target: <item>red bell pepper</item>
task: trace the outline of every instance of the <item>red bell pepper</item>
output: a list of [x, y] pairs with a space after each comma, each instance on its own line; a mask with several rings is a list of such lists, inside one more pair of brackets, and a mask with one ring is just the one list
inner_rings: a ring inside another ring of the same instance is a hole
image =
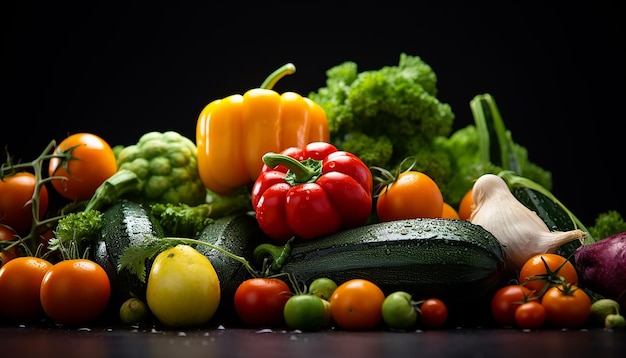
[[373, 177], [369, 169], [355, 154], [339, 150], [331, 144], [324, 142], [313, 142], [302, 148], [291, 147], [278, 154], [269, 152], [263, 156], [264, 165], [252, 188], [252, 204], [260, 227], [269, 237], [279, 241], [286, 241], [293, 237], [303, 239], [311, 239], [336, 232], [340, 230], [365, 224], [372, 210]]

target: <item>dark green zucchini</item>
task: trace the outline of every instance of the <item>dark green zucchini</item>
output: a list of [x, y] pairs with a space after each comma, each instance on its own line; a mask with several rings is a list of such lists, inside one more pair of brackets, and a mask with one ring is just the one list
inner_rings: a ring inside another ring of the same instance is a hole
[[[259, 227], [255, 218], [244, 213], [231, 215], [216, 219], [205, 227], [197, 239], [225, 250], [232, 254], [243, 257], [252, 264], [251, 259], [255, 247], [269, 240]], [[252, 277], [243, 264], [219, 251], [205, 245], [193, 245], [197, 250], [209, 259], [215, 269], [220, 281], [221, 299], [219, 311], [231, 311], [235, 292], [240, 283], [247, 279]]]
[[307, 241], [293, 243], [290, 254], [280, 269], [283, 273], [293, 274], [296, 279], [307, 284], [319, 277], [328, 277], [339, 284], [353, 278], [362, 278], [370, 280], [380, 286], [386, 294], [399, 290], [407, 291], [418, 297], [434, 296], [446, 300], [451, 304], [481, 298], [493, 291], [501, 283], [505, 254], [500, 244], [491, 233], [479, 226], [463, 220], [437, 219], [409, 219], [368, 225]]
[[127, 270], [117, 271], [118, 262], [127, 247], [140, 244], [148, 237], [163, 237], [164, 233], [159, 223], [147, 210], [143, 205], [132, 201], [123, 200], [114, 204], [103, 212], [103, 227], [100, 234], [100, 239], [96, 244], [94, 251], [94, 260], [106, 269], [111, 281], [113, 295], [116, 300], [122, 300], [134, 296], [145, 300], [146, 283], [141, 281], [135, 274]]

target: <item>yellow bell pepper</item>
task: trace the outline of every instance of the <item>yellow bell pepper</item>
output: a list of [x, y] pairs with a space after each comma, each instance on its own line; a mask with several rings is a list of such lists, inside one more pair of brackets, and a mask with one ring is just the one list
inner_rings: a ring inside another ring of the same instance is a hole
[[209, 103], [201, 112], [198, 118], [196, 132], [197, 158], [200, 177], [206, 188], [219, 195], [228, 195], [236, 189], [253, 183], [257, 178], [263, 166], [262, 156], [268, 152], [280, 152], [289, 147], [303, 147], [310, 142], [321, 141], [329, 142], [329, 130], [326, 114], [322, 107], [308, 98], [293, 92], [278, 93], [271, 89], [279, 79], [295, 72], [295, 65], [288, 63], [272, 73], [259, 88], [249, 90], [243, 94], [235, 94]]

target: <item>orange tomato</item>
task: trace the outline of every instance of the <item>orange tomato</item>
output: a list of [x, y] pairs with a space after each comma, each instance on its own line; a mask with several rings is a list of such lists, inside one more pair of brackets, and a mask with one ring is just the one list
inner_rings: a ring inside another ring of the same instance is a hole
[[[32, 205], [29, 201], [32, 199], [37, 184], [37, 180], [35, 175], [29, 172], [20, 172], [0, 180], [0, 224], [6, 225], [10, 227], [17, 233], [21, 235], [30, 232], [34, 219]], [[42, 186], [39, 193], [39, 218], [43, 217], [48, 207], [49, 201], [48, 193], [46, 187]]]
[[587, 321], [591, 314], [591, 308], [592, 302], [589, 296], [582, 289], [573, 284], [568, 286], [558, 285], [551, 287], [546, 291], [541, 300], [541, 304], [545, 309], [545, 318], [548, 323], [557, 328], [575, 328], [583, 326]]
[[472, 189], [471, 189], [466, 192], [466, 193], [462, 198], [462, 199], [459, 204], [458, 211], [458, 212], [460, 219], [464, 220], [468, 220], [470, 218], [472, 211], [474, 207], [474, 203], [473, 198]]
[[352, 279], [341, 284], [335, 289], [330, 299], [330, 306], [331, 316], [334, 321], [340, 328], [348, 330], [367, 330], [375, 328], [382, 321], [382, 306], [385, 296], [382, 290], [375, 284], [369, 280], [361, 279]]
[[548, 253], [535, 255], [526, 261], [520, 270], [519, 279], [519, 283], [539, 295], [550, 286], [558, 285], [561, 276], [567, 283], [578, 284], [578, 276], [574, 266], [568, 259], [558, 254]]
[[57, 323], [70, 325], [77, 324], [86, 324], [92, 322], [103, 313], [110, 300], [111, 288], [109, 279], [105, 270], [95, 262], [87, 259], [69, 259], [58, 262], [47, 271], [41, 283], [40, 298], [43, 309], [47, 316]]
[[[11, 260], [17, 257], [18, 254], [16, 246], [6, 249], [2, 249], [0, 246], [0, 267], [2, 266]], [[5, 242], [13, 241], [16, 237], [16, 233], [6, 226], [0, 225], [0, 241], [7, 241]]]
[[55, 149], [54, 154], [71, 151], [72, 158], [64, 163], [61, 158], [50, 159], [48, 171], [50, 176], [62, 177], [66, 179], [51, 180], [53, 187], [64, 197], [73, 201], [89, 200], [101, 184], [117, 171], [117, 163], [112, 147], [103, 139], [96, 135], [88, 133], [78, 133], [69, 136], [60, 143]]
[[44, 312], [40, 300], [40, 288], [43, 278], [53, 264], [44, 259], [30, 256], [23, 256], [12, 259], [0, 268], [0, 316], [19, 322], [30, 322], [44, 317]]
[[455, 219], [460, 219], [460, 217], [457, 211], [449, 204], [445, 202], [443, 204], [443, 208], [441, 216], [442, 218]]
[[376, 207], [376, 211], [379, 218], [383, 222], [395, 220], [415, 218], [436, 218], [441, 217], [443, 209], [443, 195], [435, 181], [426, 174], [418, 171], [405, 171], [398, 175], [397, 179], [391, 184], [383, 188], [377, 199]]

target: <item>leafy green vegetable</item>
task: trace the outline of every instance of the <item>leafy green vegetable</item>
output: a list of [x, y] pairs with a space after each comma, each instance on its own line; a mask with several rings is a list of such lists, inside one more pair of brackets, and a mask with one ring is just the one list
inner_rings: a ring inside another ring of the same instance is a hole
[[95, 210], [87, 210], [70, 213], [58, 220], [56, 228], [54, 230], [54, 237], [49, 240], [48, 245], [48, 250], [58, 250], [69, 245], [73, 241], [77, 246], [81, 247], [96, 240], [103, 225], [102, 212]]
[[626, 232], [626, 222], [624, 222], [623, 218], [619, 212], [614, 210], [610, 210], [605, 212], [600, 213], [595, 220], [595, 224], [588, 228], [591, 234], [596, 240], [600, 240], [621, 232]]
[[375, 166], [395, 170], [406, 157], [413, 157], [418, 159], [413, 168], [423, 171], [435, 177], [451, 175], [449, 165], [446, 161], [442, 162], [433, 145], [433, 139], [439, 136], [448, 136], [452, 131], [454, 115], [449, 105], [441, 102], [437, 99], [437, 78], [432, 68], [419, 57], [401, 53], [398, 66], [386, 66], [381, 69], [359, 72], [355, 63], [348, 61], [327, 70], [327, 85], [309, 94], [309, 98], [315, 101], [326, 111], [332, 143], [342, 149], [356, 154], [369, 166]]

